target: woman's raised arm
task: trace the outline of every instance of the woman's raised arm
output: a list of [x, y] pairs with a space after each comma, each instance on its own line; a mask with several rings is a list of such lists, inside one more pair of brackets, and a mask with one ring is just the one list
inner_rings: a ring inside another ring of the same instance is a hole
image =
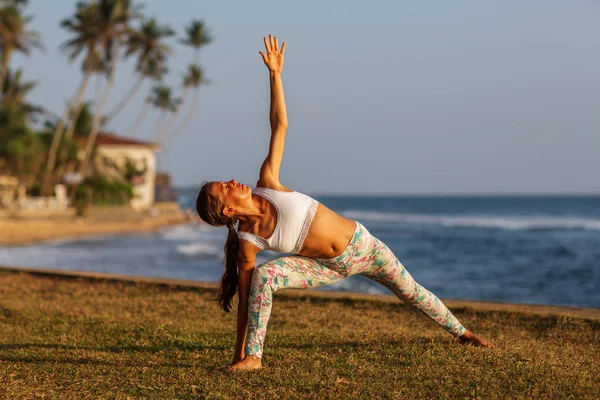
[[271, 100], [270, 111], [271, 136], [269, 150], [268, 154], [261, 168], [258, 185], [268, 187], [272, 185], [279, 186], [279, 172], [283, 156], [286, 132], [288, 126], [288, 122], [281, 74], [284, 62], [285, 42], [280, 47], [276, 36], [269, 35], [269, 38], [265, 37], [264, 42], [267, 53], [259, 52], [269, 70], [270, 78], [270, 96]]

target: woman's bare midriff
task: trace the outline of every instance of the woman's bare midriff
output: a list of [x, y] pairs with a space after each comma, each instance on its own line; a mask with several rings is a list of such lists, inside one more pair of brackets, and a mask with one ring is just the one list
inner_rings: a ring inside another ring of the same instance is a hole
[[299, 254], [303, 256], [317, 258], [333, 258], [339, 256], [345, 249], [349, 243], [355, 230], [356, 225], [355, 221], [343, 217], [323, 205], [320, 202], [302, 248]]

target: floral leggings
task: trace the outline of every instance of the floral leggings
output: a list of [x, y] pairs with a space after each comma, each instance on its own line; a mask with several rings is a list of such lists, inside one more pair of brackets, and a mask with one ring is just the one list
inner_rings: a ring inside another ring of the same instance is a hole
[[250, 291], [248, 311], [249, 319], [245, 350], [245, 354], [262, 357], [262, 353], [268, 320], [271, 314], [273, 293], [280, 288], [310, 288], [327, 285], [351, 275], [363, 275], [385, 286], [404, 302], [412, 305], [422, 311], [456, 337], [463, 335], [467, 331], [442, 302], [433, 294], [418, 284], [385, 244], [370, 234], [362, 224], [356, 222], [356, 229], [350, 242], [342, 254], [332, 259], [311, 258], [295, 255], [282, 257], [262, 264], [254, 269]]

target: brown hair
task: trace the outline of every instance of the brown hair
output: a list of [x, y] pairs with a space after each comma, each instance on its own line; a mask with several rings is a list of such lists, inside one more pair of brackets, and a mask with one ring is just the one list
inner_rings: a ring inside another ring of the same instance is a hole
[[228, 234], [224, 249], [225, 253], [225, 271], [222, 277], [216, 299], [224, 311], [229, 312], [232, 307], [232, 300], [236, 293], [238, 288], [238, 279], [237, 256], [238, 241], [233, 219], [227, 219], [222, 213], [224, 206], [220, 199], [208, 192], [209, 181], [203, 185], [196, 199], [196, 210], [201, 219], [207, 223], [214, 226], [222, 226], [226, 225], [228, 229]]

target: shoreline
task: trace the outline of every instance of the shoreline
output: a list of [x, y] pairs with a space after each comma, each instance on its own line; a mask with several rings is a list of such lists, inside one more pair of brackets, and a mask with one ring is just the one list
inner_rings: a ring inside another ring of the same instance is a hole
[[[35, 275], [53, 277], [61, 279], [82, 279], [92, 281], [102, 281], [152, 285], [189, 290], [215, 290], [219, 285], [215, 282], [211, 282], [169, 278], [148, 277], [95, 272], [71, 271], [54, 269], [11, 266], [0, 265], [0, 272]], [[491, 301], [451, 299], [443, 298], [444, 303], [451, 309], [470, 308], [479, 311], [488, 311], [530, 314], [535, 315], [550, 315], [600, 320], [600, 309], [565, 306], [533, 304], [507, 303]], [[283, 289], [275, 295], [291, 298], [301, 298], [348, 299], [354, 301], [360, 301], [386, 303], [402, 302], [395, 295], [361, 293], [338, 291], [326, 291], [295, 289]]]
[[79, 239], [93, 235], [120, 235], [153, 232], [163, 227], [179, 225], [190, 221], [183, 213], [172, 215], [146, 216], [132, 219], [100, 221], [96, 219], [83, 217], [34, 219], [0, 219], [0, 246], [22, 246], [46, 242], [58, 239]]

